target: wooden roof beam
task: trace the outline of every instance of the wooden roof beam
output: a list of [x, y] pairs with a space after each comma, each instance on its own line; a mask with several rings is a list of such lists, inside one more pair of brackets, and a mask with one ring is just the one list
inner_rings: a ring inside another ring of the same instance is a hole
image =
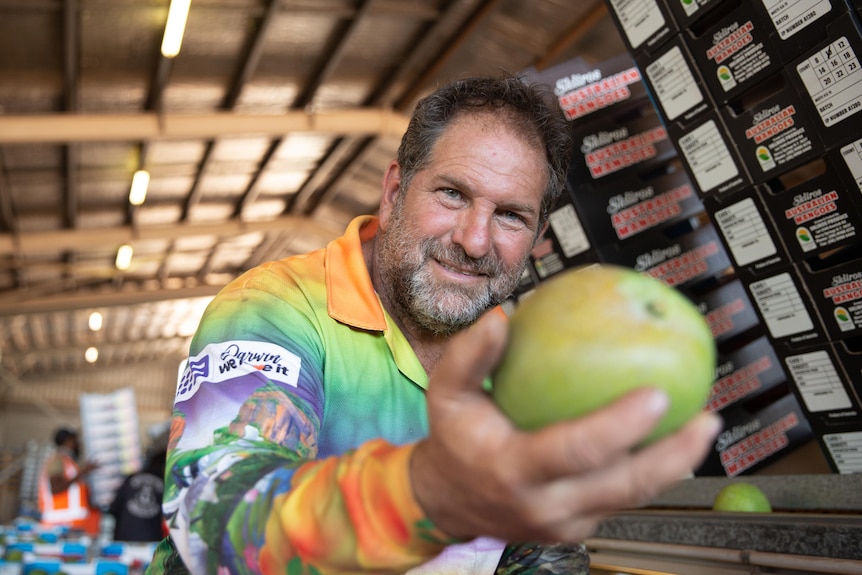
[[277, 114], [241, 114], [229, 112], [214, 112], [206, 114], [191, 114], [159, 115], [155, 113], [129, 114], [59, 114], [12, 116], [0, 116], [0, 144], [129, 141], [152, 139], [176, 140], [227, 137], [266, 136], [281, 136], [292, 133], [319, 133], [337, 135], [375, 135], [400, 137], [406, 129], [409, 118], [404, 114], [381, 108], [358, 108], [309, 111], [295, 110]]

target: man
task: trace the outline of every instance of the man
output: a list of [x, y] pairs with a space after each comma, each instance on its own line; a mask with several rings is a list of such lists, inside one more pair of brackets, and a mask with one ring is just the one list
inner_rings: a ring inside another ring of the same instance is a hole
[[162, 515], [161, 504], [163, 497], [166, 460], [166, 446], [157, 446], [148, 456], [145, 466], [140, 470], [125, 476], [107, 510], [115, 519], [113, 534], [114, 541], [134, 541], [141, 542], [160, 541], [166, 534], [166, 529]]
[[90, 472], [98, 468], [98, 464], [92, 461], [88, 461], [79, 466], [80, 449], [77, 432], [69, 428], [60, 428], [55, 432], [54, 439], [56, 450], [46, 461], [41, 471], [39, 481], [39, 506], [42, 524], [53, 526], [63, 526], [93, 534], [99, 534], [100, 514], [98, 509], [91, 507], [88, 487], [84, 480]]
[[[600, 413], [528, 434], [514, 428], [484, 391], [484, 383], [504, 352], [508, 326], [497, 306], [512, 292], [564, 184], [570, 147], [565, 124], [540, 90], [512, 78], [474, 78], [447, 85], [419, 103], [397, 153], [384, 175], [379, 217], [359, 217], [327, 249], [262, 265], [229, 284], [211, 303], [193, 340], [188, 365], [177, 387], [164, 507], [171, 531], [150, 566], [152, 572], [231, 573], [540, 573], [543, 564], [557, 561], [562, 570], [587, 572], [578, 543], [610, 512], [643, 503], [699, 464], [717, 430], [715, 416], [703, 415], [677, 434], [640, 451], [632, 451], [666, 410], [667, 398], [656, 390], [641, 389]], [[530, 541], [560, 542], [571, 546], [535, 546]]]

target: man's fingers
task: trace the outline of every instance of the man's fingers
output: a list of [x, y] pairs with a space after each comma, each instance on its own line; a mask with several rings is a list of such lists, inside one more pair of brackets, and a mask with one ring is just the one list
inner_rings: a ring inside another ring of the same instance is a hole
[[499, 361], [505, 349], [508, 331], [507, 319], [498, 311], [492, 311], [483, 315], [476, 323], [453, 338], [447, 345], [446, 351], [431, 376], [432, 385], [428, 390], [439, 396], [445, 393], [459, 393], [466, 390], [475, 391]]
[[641, 388], [628, 393], [610, 405], [575, 420], [550, 426], [532, 435], [523, 436], [522, 440], [534, 443], [527, 451], [533, 454], [534, 463], [528, 467], [536, 475], [530, 479], [540, 482], [588, 472], [603, 466], [632, 449], [646, 437], [666, 412], [668, 405], [667, 395], [663, 391], [653, 388]]
[[531, 501], [533, 513], [554, 524], [557, 536], [562, 540], [568, 540], [567, 530], [578, 530], [577, 523], [585, 519], [603, 517], [623, 509], [637, 508], [650, 502], [656, 495], [684, 478], [700, 465], [720, 428], [720, 421], [716, 415], [703, 413], [697, 416], [677, 432], [638, 451], [621, 454], [604, 466], [549, 482], [535, 494]]
[[[684, 477], [686, 473], [693, 472], [702, 462], [711, 448], [713, 448], [715, 439], [723, 426], [721, 418], [714, 413], [702, 412], [685, 425], [677, 432], [662, 440], [648, 446], [638, 452], [635, 462], [636, 469], [635, 474], [647, 477], [654, 476], [668, 485]], [[663, 465], [655, 465], [660, 461]]]
[[589, 512], [600, 513], [614, 509], [638, 507], [647, 504], [658, 494], [693, 472], [702, 462], [721, 428], [721, 421], [715, 414], [701, 413], [678, 431], [620, 460], [606, 469], [584, 477], [579, 487], [583, 494], [593, 494], [572, 503]]

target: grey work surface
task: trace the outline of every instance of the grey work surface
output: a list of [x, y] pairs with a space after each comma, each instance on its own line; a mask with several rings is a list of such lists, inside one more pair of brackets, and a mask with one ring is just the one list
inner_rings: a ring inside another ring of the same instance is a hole
[[[646, 508], [618, 514], [602, 522], [594, 536], [611, 539], [749, 550], [858, 560], [862, 558], [862, 474], [846, 475], [830, 475], [826, 474], [735, 478], [700, 478], [685, 480], [657, 498]], [[771, 501], [775, 512], [766, 514], [719, 512], [711, 511], [712, 500], [721, 487], [732, 481], [748, 481], [760, 487]]]

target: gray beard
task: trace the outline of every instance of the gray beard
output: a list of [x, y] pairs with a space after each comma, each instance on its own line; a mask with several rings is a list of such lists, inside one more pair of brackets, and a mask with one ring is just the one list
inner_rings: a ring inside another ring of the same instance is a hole
[[[493, 292], [490, 279], [486, 279], [482, 286], [475, 288], [466, 288], [462, 286], [436, 283], [429, 265], [429, 252], [435, 249], [431, 246], [432, 240], [426, 240], [421, 247], [424, 256], [423, 263], [405, 277], [406, 289], [395, 294], [400, 305], [411, 312], [411, 317], [423, 328], [437, 335], [450, 335], [465, 328], [475, 322], [482, 313], [501, 302]], [[450, 263], [459, 259], [444, 259]]]
[[[504, 301], [516, 289], [527, 258], [519, 265], [507, 270], [494, 255], [476, 259], [469, 257], [460, 246], [454, 245], [447, 248], [434, 239], [418, 240], [399, 223], [378, 237], [380, 249], [377, 267], [391, 302], [398, 307], [402, 317], [408, 318], [420, 329], [437, 336], [449, 336], [474, 323], [482, 313]], [[485, 280], [481, 286], [470, 287], [440, 282], [433, 274], [429, 264], [432, 258], [486, 275]], [[391, 216], [394, 222], [401, 221], [400, 209], [396, 208]]]

